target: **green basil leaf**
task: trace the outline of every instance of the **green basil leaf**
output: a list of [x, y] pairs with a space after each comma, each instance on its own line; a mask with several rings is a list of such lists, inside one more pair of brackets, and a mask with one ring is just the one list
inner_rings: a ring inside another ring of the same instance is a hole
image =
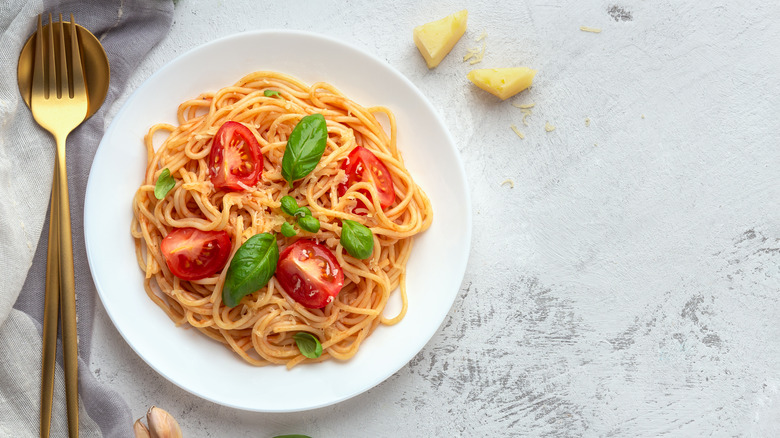
[[317, 337], [307, 332], [297, 332], [293, 337], [299, 350], [305, 357], [314, 359], [320, 357], [322, 353], [322, 346]]
[[280, 201], [282, 210], [287, 214], [291, 216], [295, 215], [299, 208], [298, 204], [294, 198], [290, 196], [283, 196]]
[[293, 215], [297, 218], [301, 218], [313, 215], [308, 207], [300, 207]]
[[373, 234], [369, 228], [355, 221], [344, 219], [342, 222], [342, 231], [340, 241], [342, 245], [347, 251], [352, 256], [359, 259], [366, 259], [372, 255], [374, 242], [373, 238]]
[[281, 94], [277, 91], [273, 90], [264, 90], [264, 96], [267, 97], [278, 96]]
[[292, 187], [294, 181], [301, 179], [315, 169], [325, 151], [328, 135], [325, 118], [322, 114], [316, 113], [302, 118], [294, 128], [288, 139], [282, 161], [282, 175]]
[[156, 198], [161, 200], [165, 198], [168, 193], [175, 185], [175, 180], [171, 176], [170, 170], [168, 168], [164, 168], [158, 178], [155, 186], [154, 193]]
[[279, 256], [279, 252], [275, 236], [266, 232], [250, 237], [235, 253], [228, 269], [222, 295], [223, 303], [230, 308], [237, 305], [243, 297], [258, 290], [267, 284], [275, 272]]
[[273, 437], [274, 438], [311, 438], [310, 436], [298, 434], [289, 434], [287, 435], [281, 435]]
[[320, 224], [319, 220], [309, 215], [310, 216], [305, 216], [298, 219], [298, 225], [304, 230], [312, 233], [316, 233], [320, 228]]
[[293, 226], [287, 222], [286, 222], [282, 224], [281, 229], [281, 233], [286, 237], [292, 237], [296, 235], [297, 233]]

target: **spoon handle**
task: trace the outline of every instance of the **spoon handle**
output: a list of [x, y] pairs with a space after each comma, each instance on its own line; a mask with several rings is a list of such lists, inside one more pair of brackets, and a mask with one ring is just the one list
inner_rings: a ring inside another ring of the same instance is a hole
[[52, 408], [56, 354], [59, 305], [59, 235], [58, 230], [59, 204], [57, 159], [55, 153], [55, 166], [51, 197], [49, 228], [47, 254], [47, 265], [45, 286], [43, 332], [42, 339], [43, 346], [42, 355], [41, 405], [40, 410], [40, 437], [48, 438], [50, 429]]
[[70, 438], [78, 437], [79, 422], [78, 417], [78, 341], [76, 325], [76, 312], [74, 268], [70, 212], [65, 151], [65, 143], [67, 134], [63, 135], [55, 135], [57, 147], [59, 214], [58, 223], [59, 243], [60, 317], [62, 332], [68, 426]]

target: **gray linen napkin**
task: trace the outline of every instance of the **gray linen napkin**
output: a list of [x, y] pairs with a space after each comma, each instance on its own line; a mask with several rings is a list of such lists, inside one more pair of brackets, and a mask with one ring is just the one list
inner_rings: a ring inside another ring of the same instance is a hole
[[[16, 84], [16, 66], [21, 47], [34, 30], [37, 15], [41, 13], [74, 14], [77, 22], [94, 33], [105, 47], [111, 66], [111, 84], [105, 104], [93, 117], [74, 131], [68, 139], [67, 159], [72, 218], [79, 339], [80, 418], [81, 436], [128, 437], [132, 435], [132, 420], [129, 408], [120, 395], [97, 382], [88, 368], [96, 295], [86, 258], [83, 227], [83, 206], [86, 184], [92, 160], [104, 130], [105, 111], [121, 93], [131, 72], [171, 27], [173, 0], [32, 0], [3, 0], [0, 4], [0, 271], [2, 275], [0, 282], [0, 436], [38, 436], [38, 426], [41, 365], [41, 339], [48, 222], [48, 209], [54, 157], [53, 138], [36, 124], [20, 96]], [[55, 378], [55, 395], [51, 435], [67, 436], [61, 351], [58, 345], [58, 366]]]

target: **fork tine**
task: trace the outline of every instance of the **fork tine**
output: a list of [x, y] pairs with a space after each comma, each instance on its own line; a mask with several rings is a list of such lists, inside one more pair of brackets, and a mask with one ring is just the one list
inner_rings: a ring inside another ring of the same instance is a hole
[[57, 60], [59, 65], [59, 89], [58, 97], [72, 97], [72, 90], [69, 84], [68, 66], [65, 42], [65, 26], [63, 22], [62, 14], [59, 14], [59, 21], [58, 26], [59, 30], [58, 47], [56, 51]]
[[45, 55], [43, 51], [43, 39], [44, 37], [42, 27], [42, 18], [39, 14], [37, 24], [35, 52], [33, 66], [33, 77], [31, 89], [31, 95], [42, 95], [44, 91], [44, 65]]
[[76, 95], [83, 94], [87, 92], [85, 84], [85, 80], [82, 65], [82, 58], [78, 41], [78, 31], [73, 14], [71, 12], [70, 23], [71, 32], [70, 30], [72, 48], [71, 53], [73, 94], [70, 96], [72, 97]]
[[46, 98], [51, 98], [55, 95], [60, 96], [57, 89], [55, 55], [54, 34], [53, 30], [54, 30], [52, 14], [49, 14], [48, 34], [47, 43], [45, 49], [47, 53], [48, 63], [47, 71], [48, 71]]

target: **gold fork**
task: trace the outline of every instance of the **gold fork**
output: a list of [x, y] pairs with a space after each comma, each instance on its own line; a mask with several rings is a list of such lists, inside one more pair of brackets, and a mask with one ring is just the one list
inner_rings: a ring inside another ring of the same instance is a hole
[[52, 134], [56, 142], [55, 168], [51, 203], [45, 303], [44, 310], [43, 366], [40, 431], [42, 437], [48, 437], [50, 424], [56, 344], [57, 318], [58, 306], [62, 328], [63, 351], [69, 436], [78, 437], [78, 355], [76, 321], [75, 290], [71, 227], [65, 148], [67, 135], [87, 118], [88, 100], [76, 27], [72, 13], [69, 26], [70, 42], [70, 57], [66, 45], [66, 30], [61, 13], [59, 17], [59, 39], [55, 45], [54, 24], [49, 13], [48, 33], [44, 35], [41, 17], [38, 17], [33, 75], [30, 98], [30, 106], [36, 122]]

